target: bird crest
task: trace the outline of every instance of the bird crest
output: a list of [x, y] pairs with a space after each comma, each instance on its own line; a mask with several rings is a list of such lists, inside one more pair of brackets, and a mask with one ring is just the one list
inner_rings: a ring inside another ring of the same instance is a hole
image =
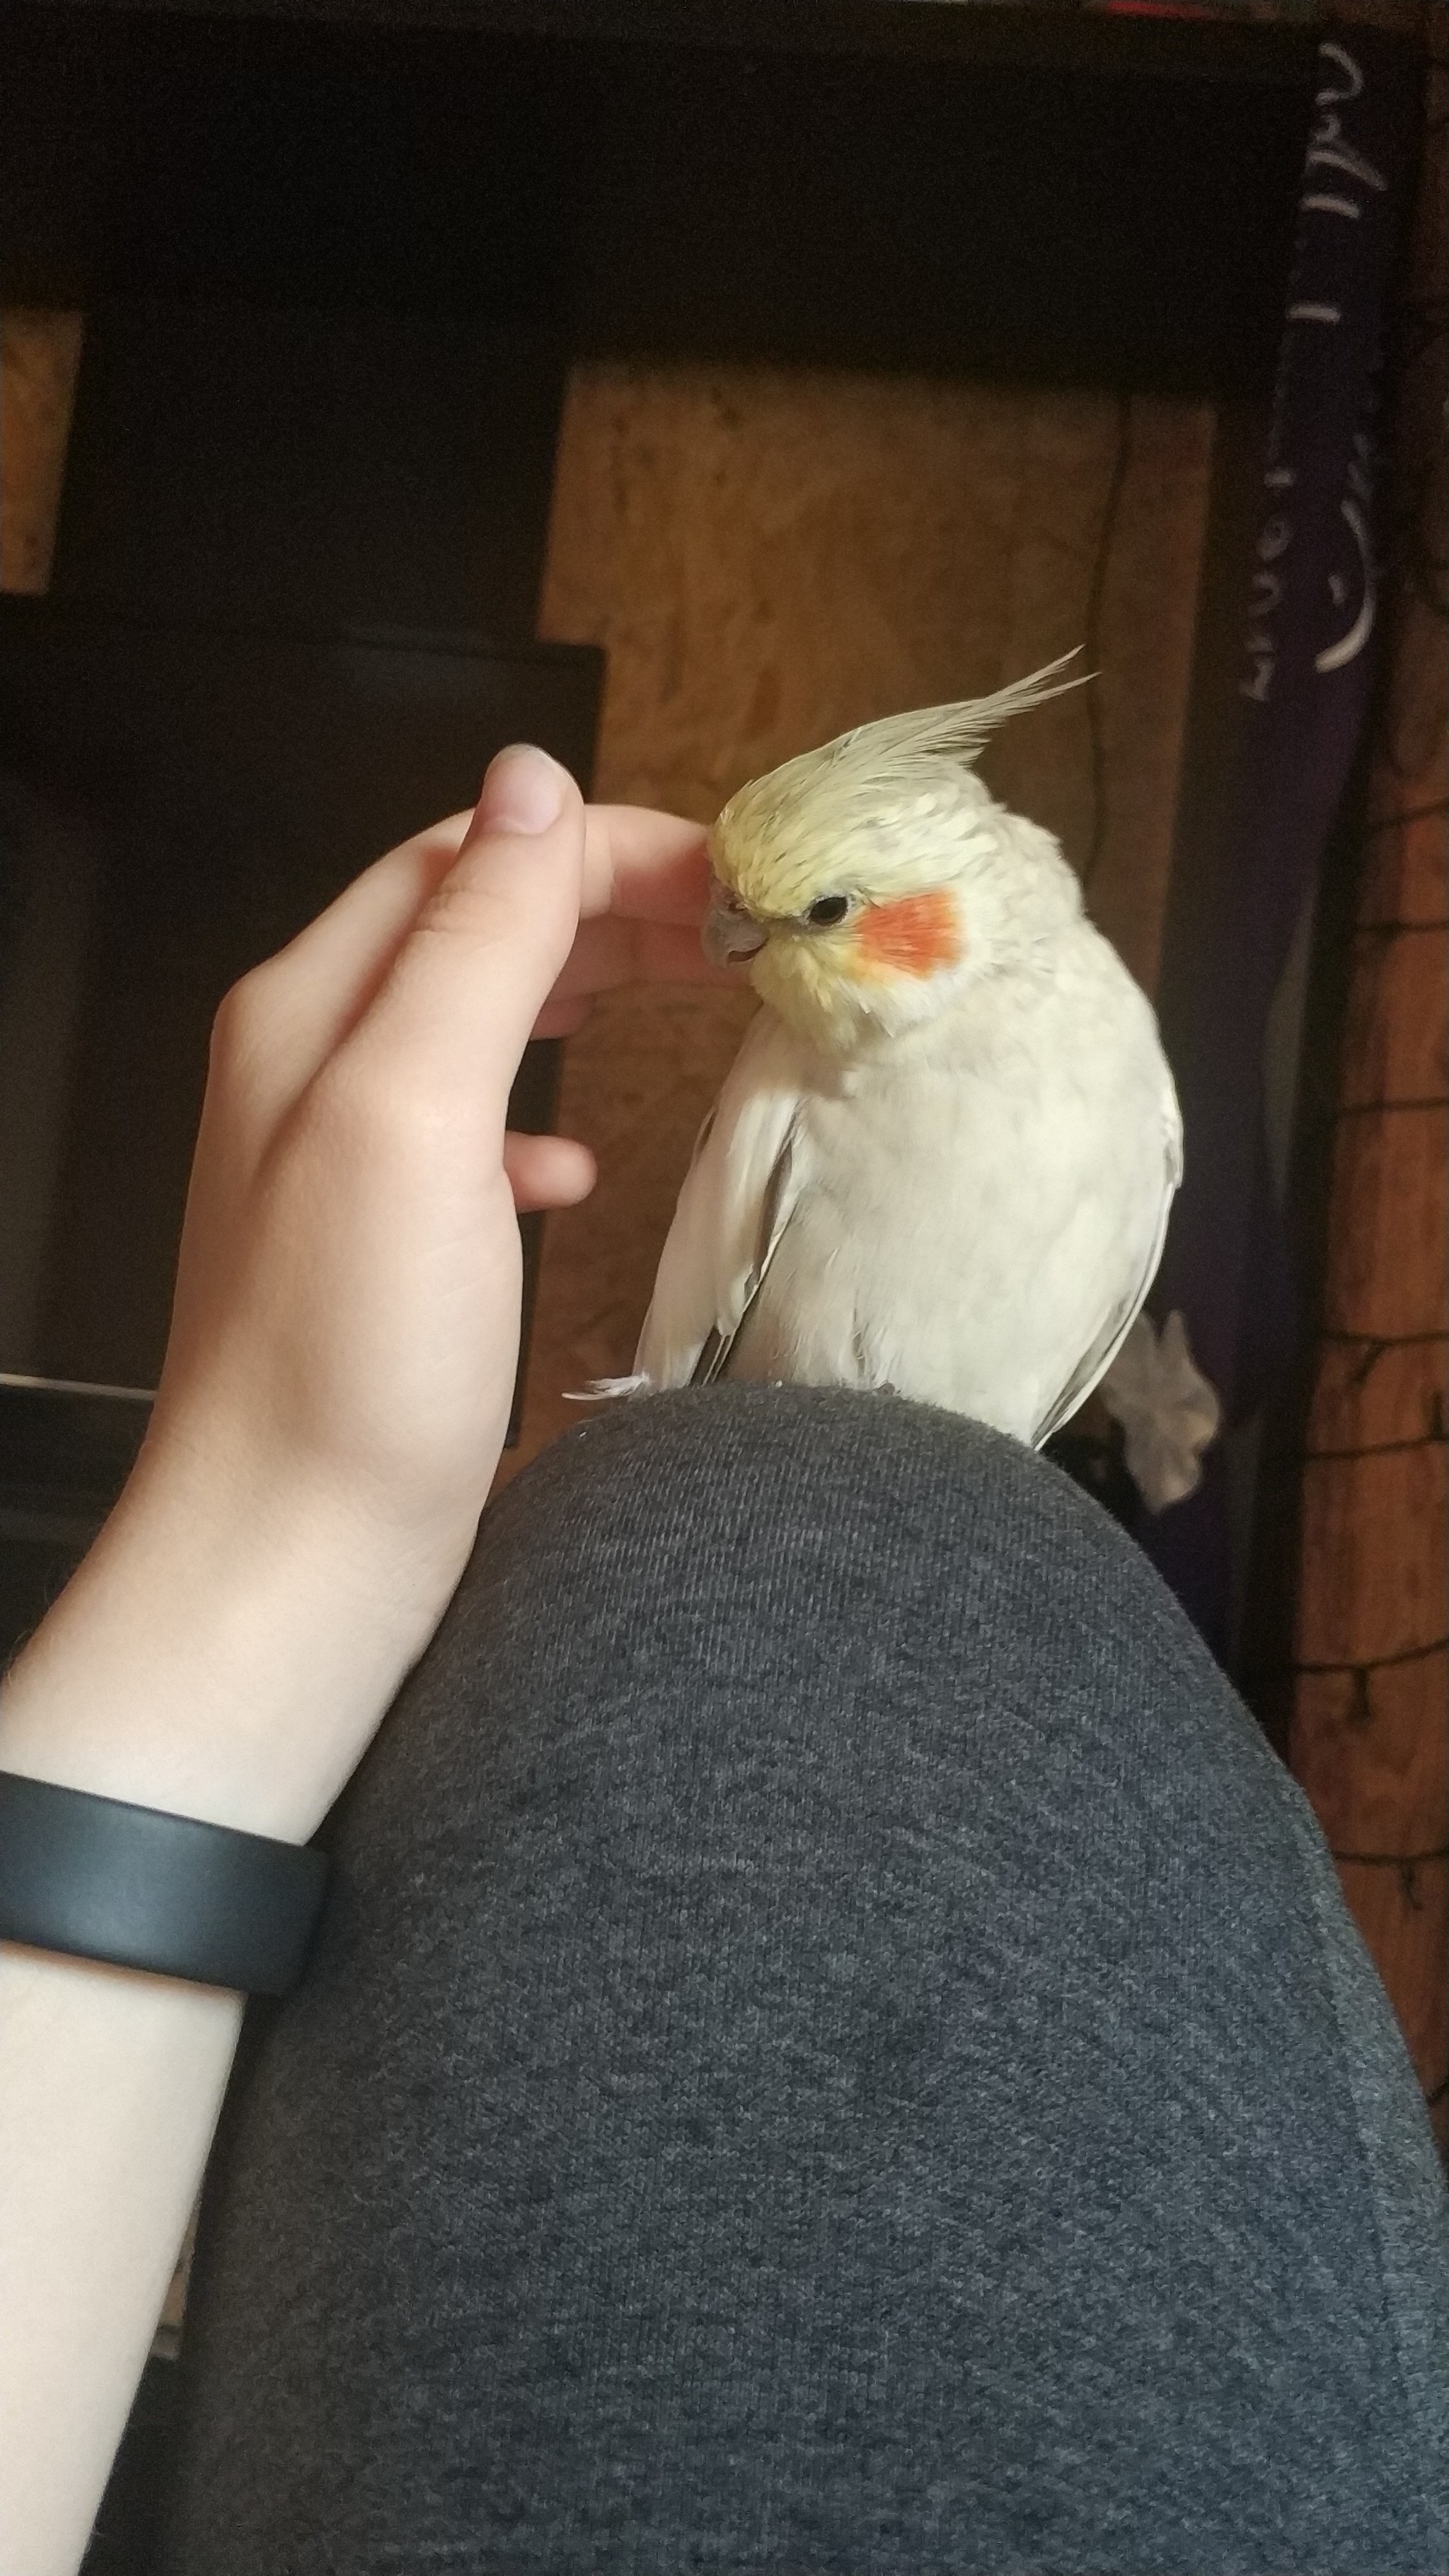
[[823, 858], [855, 830], [871, 833], [939, 795], [951, 774], [970, 771], [990, 737], [1009, 719], [1080, 685], [1091, 675], [1058, 676], [1077, 655], [1074, 651], [982, 698], [917, 709], [865, 723], [747, 783], [724, 806], [712, 830], [711, 849], [719, 874], [748, 897], [769, 895], [765, 910], [790, 909], [800, 885], [812, 882]]

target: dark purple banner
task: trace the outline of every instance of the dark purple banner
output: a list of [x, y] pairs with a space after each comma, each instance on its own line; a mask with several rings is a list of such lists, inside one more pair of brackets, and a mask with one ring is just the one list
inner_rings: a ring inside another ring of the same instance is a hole
[[[1189, 886], [1173, 892], [1163, 963], [1163, 1024], [1185, 1118], [1186, 1167], [1150, 1309], [1157, 1320], [1182, 1312], [1193, 1357], [1219, 1393], [1228, 1427], [1245, 1424], [1284, 1382], [1298, 1332], [1283, 1225], [1270, 1172], [1264, 1116], [1264, 1043], [1269, 1014], [1349, 776], [1370, 699], [1377, 604], [1375, 517], [1380, 381], [1387, 312], [1417, 138], [1418, 66], [1408, 47], [1368, 30], [1342, 27], [1321, 42], [1244, 632], [1241, 744], [1229, 839], [1209, 911]], [[1227, 1652], [1232, 1583], [1227, 1465], [1220, 1441], [1208, 1453], [1199, 1490], [1156, 1516], [1141, 1512], [1138, 1536], [1217, 1654]]]

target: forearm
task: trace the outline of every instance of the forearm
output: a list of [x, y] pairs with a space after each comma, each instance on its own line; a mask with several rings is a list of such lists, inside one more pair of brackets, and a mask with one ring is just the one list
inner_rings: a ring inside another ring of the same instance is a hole
[[[0, 1997], [5, 2065], [0, 2103], [0, 2403], [6, 2456], [0, 2476], [0, 2576], [69, 2576], [80, 2563], [204, 2168], [240, 2027], [243, 1998], [183, 1982], [0, 1944]], [[157, 1482], [124, 1504], [7, 1679], [0, 1697], [0, 1767], [298, 1842], [314, 1831], [423, 1640], [383, 1580], [362, 1583], [342, 1541], [236, 1517], [206, 1519]]]
[[[284, 949], [233, 987], [218, 1013], [153, 1432], [116, 1514], [0, 1691], [0, 1768], [284, 1840], [307, 1842], [355, 1767], [404, 1675], [422, 1653], [463, 1569], [500, 1449], [515, 1375], [521, 1279], [517, 1211], [569, 1204], [592, 1187], [592, 1158], [562, 1138], [508, 1135], [506, 1105], [528, 1035], [577, 1027], [587, 995], [631, 971], [612, 911], [651, 929], [654, 971], [675, 974], [700, 909], [708, 862], [696, 827], [616, 810], [590, 835], [576, 787], [544, 754], [514, 745], [491, 764], [477, 810], [389, 852]], [[241, 2019], [237, 1996], [13, 1949], [0, 1962], [7, 2064], [0, 2102], [0, 2334], [3, 2344], [0, 2576], [69, 2576], [78, 2564], [204, 2164]]]
[[6, 2060], [0, 2153], [4, 2197], [0, 2398], [5, 2422], [0, 2564], [5, 2576], [70, 2576], [78, 2568], [144, 2362], [208, 2152], [240, 2026], [242, 1998], [180, 1983], [4, 1946], [0, 1962]]

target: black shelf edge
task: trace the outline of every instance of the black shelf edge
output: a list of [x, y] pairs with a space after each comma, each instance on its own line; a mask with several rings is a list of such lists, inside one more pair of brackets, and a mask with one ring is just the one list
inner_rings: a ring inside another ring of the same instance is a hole
[[78, 15], [330, 25], [398, 33], [468, 33], [572, 43], [669, 45], [738, 52], [850, 55], [966, 65], [1010, 65], [1301, 87], [1327, 20], [1305, 16], [1286, 23], [1123, 10], [1071, 0], [794, 0], [787, 10], [776, 0], [44, 0], [44, 9]]

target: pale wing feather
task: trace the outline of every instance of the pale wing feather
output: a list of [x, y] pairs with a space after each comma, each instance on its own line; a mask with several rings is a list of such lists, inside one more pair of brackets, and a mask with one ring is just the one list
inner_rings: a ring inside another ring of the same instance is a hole
[[712, 1113], [702, 1128], [667, 1237], [635, 1358], [635, 1374], [653, 1387], [673, 1387], [718, 1374], [764, 1277], [805, 1182], [798, 1126], [801, 1093], [791, 1062], [796, 1046], [770, 1012], [755, 1019]]
[[1162, 1196], [1152, 1248], [1130, 1296], [1116, 1304], [1033, 1434], [1032, 1446], [1039, 1448], [1080, 1409], [1111, 1368], [1145, 1302], [1161, 1260], [1172, 1203], [1183, 1172], [1181, 1119], [1174, 1091], [1169, 1090], [1164, 1103], [1165, 1148]]

